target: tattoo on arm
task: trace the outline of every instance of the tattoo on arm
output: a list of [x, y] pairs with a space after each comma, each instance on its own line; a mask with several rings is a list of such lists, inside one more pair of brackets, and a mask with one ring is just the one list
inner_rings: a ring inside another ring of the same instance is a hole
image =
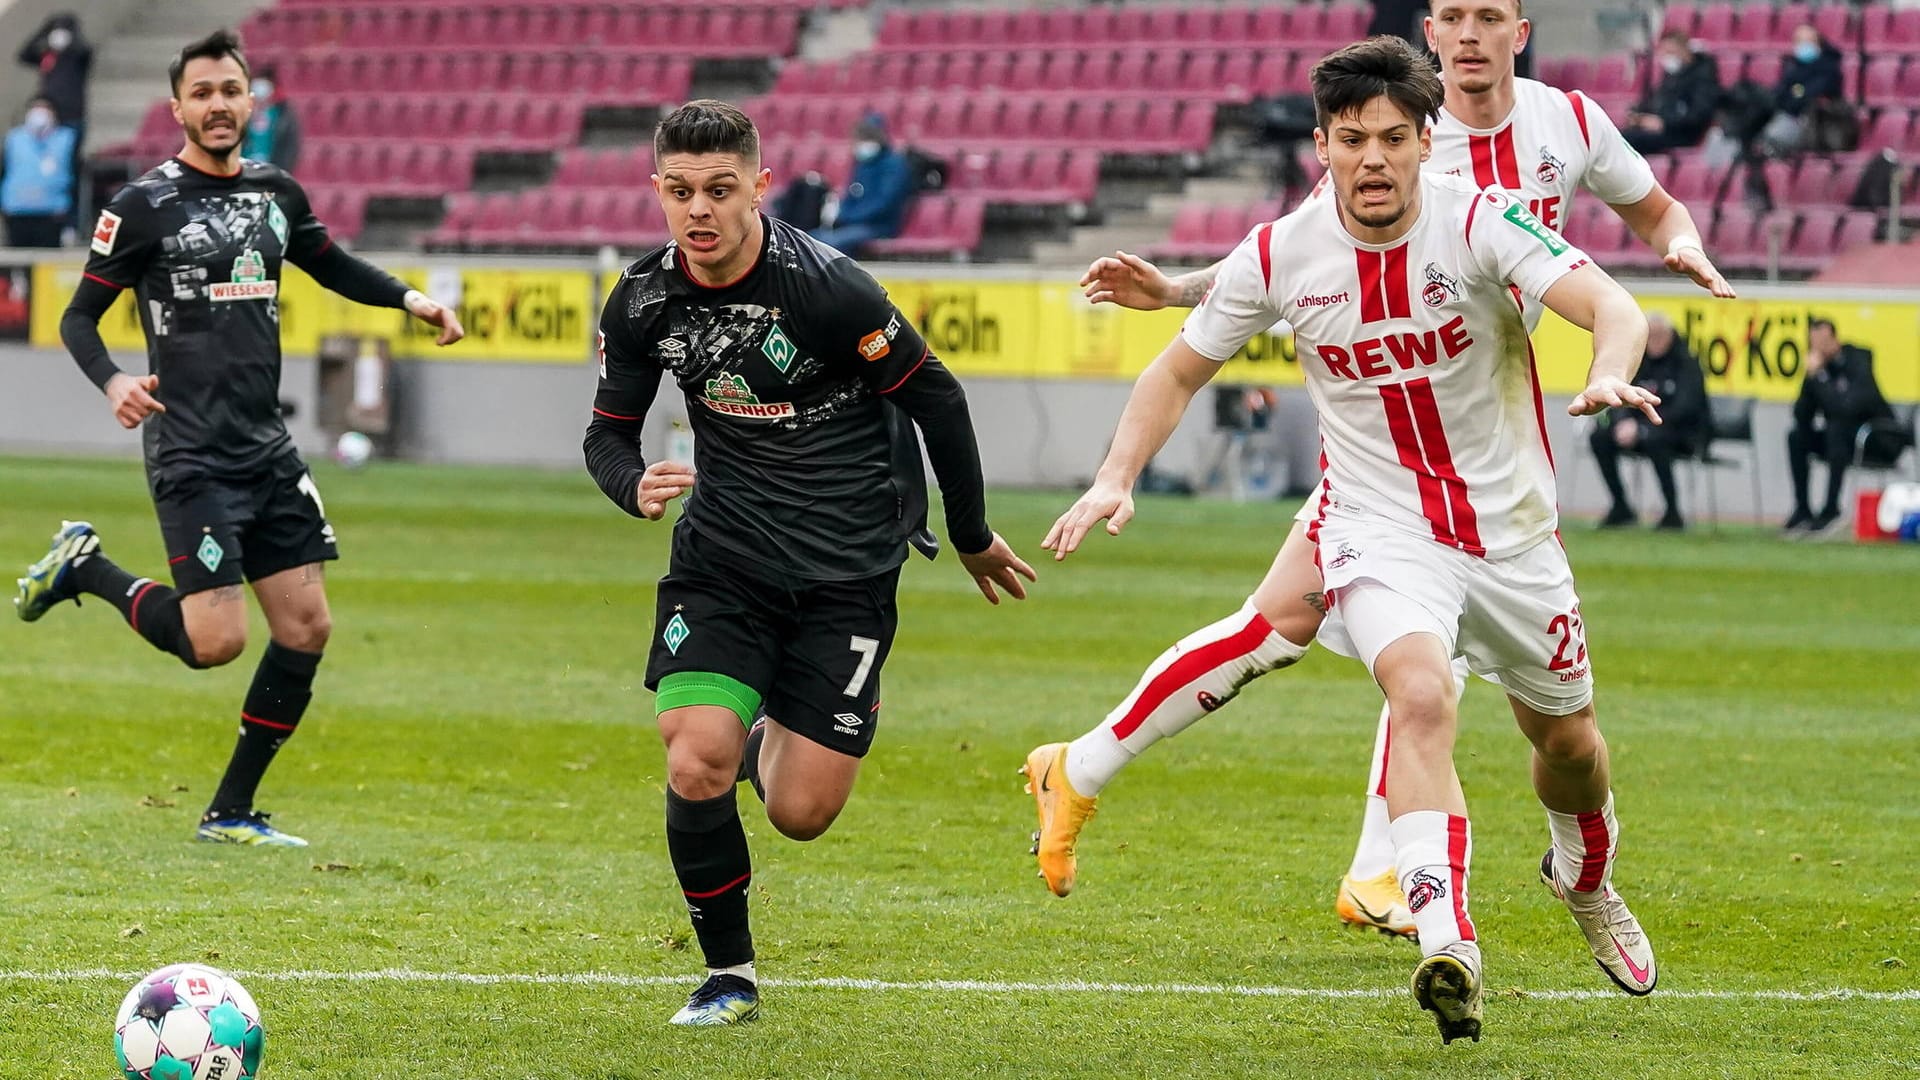
[[1175, 306], [1188, 307], [1197, 307], [1218, 276], [1221, 264], [1216, 263], [1209, 267], [1182, 275], [1173, 281], [1176, 288]]
[[1325, 593], [1320, 591], [1305, 593], [1303, 598], [1307, 604], [1324, 617], [1329, 611]]
[[301, 568], [300, 585], [314, 585], [323, 583], [323, 564], [317, 563], [310, 563]]
[[213, 607], [228, 603], [243, 601], [244, 591], [240, 585], [220, 586], [212, 591], [208, 601], [208, 606]]

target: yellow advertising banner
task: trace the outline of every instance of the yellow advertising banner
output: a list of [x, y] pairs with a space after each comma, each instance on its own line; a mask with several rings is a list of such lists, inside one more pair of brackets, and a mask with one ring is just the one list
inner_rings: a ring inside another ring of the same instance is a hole
[[[1054, 280], [983, 277], [912, 277], [883, 273], [882, 284], [944, 362], [964, 376], [1061, 380], [1133, 380], [1178, 332], [1186, 311], [1137, 312], [1088, 304], [1069, 276]], [[311, 356], [323, 336], [342, 333], [386, 337], [396, 358], [558, 363], [586, 362], [603, 297], [618, 275], [607, 275], [596, 292], [595, 271], [582, 268], [398, 268], [395, 275], [441, 299], [454, 297], [469, 338], [450, 350], [434, 349], [432, 329], [395, 311], [351, 304], [288, 266], [279, 298], [284, 350]], [[1663, 291], [1642, 297], [1647, 310], [1666, 312], [1702, 362], [1711, 393], [1790, 402], [1801, 384], [1808, 321], [1821, 317], [1834, 320], [1842, 340], [1872, 350], [1881, 391], [1892, 401], [1920, 401], [1920, 299], [1836, 299], [1832, 294], [1729, 301]], [[1533, 338], [1544, 390], [1574, 394], [1583, 387], [1591, 350], [1589, 336], [1549, 314]], [[1268, 334], [1254, 339], [1231, 360], [1223, 378], [1272, 386], [1302, 386], [1304, 376], [1289, 336]], [[59, 347], [58, 320], [81, 275], [78, 265], [52, 263], [33, 269], [31, 341], [43, 347]], [[145, 342], [130, 292], [102, 319], [102, 336], [116, 353], [142, 351]]]
[[[431, 272], [421, 268], [394, 268], [395, 276], [441, 299], [454, 301], [468, 337], [450, 350], [440, 351], [433, 344], [437, 331], [398, 311], [355, 304], [323, 288], [297, 268], [285, 267], [278, 299], [284, 352], [296, 355], [314, 355], [321, 337], [340, 333], [388, 338], [394, 358], [441, 358], [468, 361], [583, 363], [588, 359], [598, 315], [593, 272], [586, 270], [475, 269]], [[31, 342], [42, 347], [59, 347], [58, 321], [82, 275], [79, 265], [42, 264], [35, 267], [32, 294]], [[132, 291], [126, 291], [101, 321], [101, 334], [109, 349], [118, 354], [145, 352], [145, 341]]]

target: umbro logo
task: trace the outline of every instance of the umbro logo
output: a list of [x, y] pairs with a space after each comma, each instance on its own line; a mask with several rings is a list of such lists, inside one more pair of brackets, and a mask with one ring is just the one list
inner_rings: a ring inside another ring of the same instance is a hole
[[858, 735], [860, 728], [865, 724], [865, 719], [853, 713], [841, 713], [834, 716], [834, 730], [843, 734], [852, 735]]

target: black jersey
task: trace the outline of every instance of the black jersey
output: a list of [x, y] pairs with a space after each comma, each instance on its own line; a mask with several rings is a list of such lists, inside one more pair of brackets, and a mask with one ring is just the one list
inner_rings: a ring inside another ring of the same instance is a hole
[[[911, 484], [924, 482], [915, 450], [909, 473], [898, 467], [899, 429], [883, 396], [911, 382], [952, 387], [939, 409], [957, 419], [958, 435], [940, 439], [928, 428], [929, 448], [947, 494], [949, 534], [963, 552], [983, 550], [991, 540], [963, 395], [911, 324], [856, 262], [780, 221], [765, 218], [765, 241], [759, 261], [737, 282], [711, 289], [690, 279], [671, 243], [629, 266], [606, 303], [599, 337], [600, 379], [594, 412], [611, 423], [637, 423], [652, 403], [663, 372], [671, 374], [685, 395], [695, 442], [696, 480], [678, 526], [703, 546], [750, 562], [775, 581], [830, 581], [872, 576], [900, 565], [914, 525]], [[633, 513], [632, 471], [603, 463], [595, 472], [609, 494]], [[935, 407], [894, 396], [927, 429]], [[961, 441], [966, 445], [948, 456], [944, 447]]]
[[149, 472], [157, 476], [254, 475], [292, 446], [278, 406], [281, 365], [278, 289], [283, 259], [301, 263], [318, 256], [332, 243], [300, 186], [284, 170], [264, 162], [244, 161], [238, 174], [225, 178], [201, 171], [172, 158], [122, 188], [98, 217], [85, 277], [113, 288], [133, 288], [148, 346], [150, 371], [160, 378], [156, 397], [168, 411], [149, 418], [143, 432]]

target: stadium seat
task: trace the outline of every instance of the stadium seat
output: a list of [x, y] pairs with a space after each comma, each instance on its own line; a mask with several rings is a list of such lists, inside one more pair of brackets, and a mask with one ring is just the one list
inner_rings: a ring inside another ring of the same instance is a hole
[[1741, 48], [1758, 48], [1773, 45], [1774, 12], [1771, 6], [1764, 4], [1746, 4], [1737, 11], [1728, 42]]
[[909, 210], [901, 235], [892, 239], [876, 241], [869, 245], [869, 252], [877, 257], [949, 255], [959, 261], [978, 247], [984, 230], [984, 201], [976, 196], [927, 195], [917, 198]]
[[1695, 39], [1708, 46], [1725, 45], [1733, 40], [1735, 20], [1735, 5], [1725, 0], [1706, 4], [1701, 10], [1693, 31]]
[[1662, 20], [1662, 32], [1681, 31], [1692, 37], [1696, 35], [1696, 28], [1699, 17], [1698, 7], [1691, 3], [1671, 3], [1666, 5]]

